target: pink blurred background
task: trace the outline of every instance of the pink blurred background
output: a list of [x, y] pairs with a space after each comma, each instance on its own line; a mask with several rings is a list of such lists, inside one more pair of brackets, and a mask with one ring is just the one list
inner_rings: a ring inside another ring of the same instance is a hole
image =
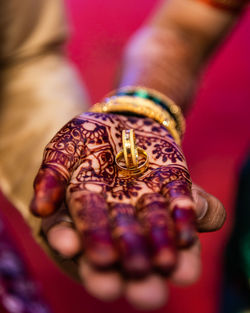
[[[193, 180], [204, 188], [218, 197], [225, 205], [228, 215], [227, 222], [223, 229], [215, 233], [201, 235], [202, 249], [203, 272], [200, 280], [194, 286], [183, 288], [170, 286], [170, 299], [165, 308], [154, 312], [181, 313], [217, 313], [220, 299], [220, 292], [222, 255], [232, 224], [234, 213], [235, 192], [237, 187], [238, 171], [249, 148], [250, 138], [250, 44], [249, 36], [250, 22], [250, 10], [248, 10], [230, 37], [224, 44], [207, 68], [198, 93], [188, 119], [186, 136], [184, 142], [184, 149], [192, 175]], [[98, 101], [101, 97], [113, 87], [123, 48], [130, 36], [144, 21], [158, 1], [152, 0], [129, 0], [125, 1], [109, 0], [66, 0], [66, 4], [71, 26], [72, 34], [67, 50], [69, 57], [76, 65], [89, 91], [92, 102]], [[36, 279], [40, 282], [47, 300], [51, 306], [54, 313], [91, 313], [137, 312], [123, 299], [110, 304], [103, 303], [88, 295], [81, 286], [75, 283], [59, 271], [35, 243], [29, 234], [29, 230], [19, 215], [8, 201], [1, 195], [1, 209], [5, 213], [11, 232]]]

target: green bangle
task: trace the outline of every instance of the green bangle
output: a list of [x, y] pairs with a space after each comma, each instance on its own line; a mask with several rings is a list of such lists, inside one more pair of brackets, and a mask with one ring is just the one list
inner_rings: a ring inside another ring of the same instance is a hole
[[176, 128], [180, 135], [182, 137], [185, 131], [185, 120], [182, 113], [180, 108], [169, 98], [161, 93], [153, 89], [148, 88], [141, 86], [126, 86], [128, 87], [123, 87], [107, 95], [107, 97], [114, 96], [129, 96], [141, 98], [149, 100], [153, 102], [161, 107], [166, 111], [168, 112], [171, 117], [172, 117], [176, 124]]

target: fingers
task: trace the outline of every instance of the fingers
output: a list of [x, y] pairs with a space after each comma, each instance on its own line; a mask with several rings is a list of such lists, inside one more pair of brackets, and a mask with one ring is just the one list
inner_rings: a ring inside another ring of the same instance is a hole
[[85, 141], [79, 129], [81, 121], [74, 119], [66, 124], [56, 135], [46, 147], [43, 160], [42, 165], [36, 177], [34, 184], [34, 196], [32, 200], [30, 208], [32, 213], [37, 216], [45, 217], [51, 214], [57, 210], [63, 202], [65, 193], [65, 189], [72, 170], [81, 156]]
[[197, 241], [188, 249], [182, 250], [179, 251], [178, 258], [178, 264], [175, 271], [173, 273], [170, 278], [173, 283], [179, 285], [183, 286], [190, 285], [196, 282], [200, 276], [201, 270], [200, 246], [200, 244], [199, 240], [195, 240]]
[[120, 275], [117, 271], [113, 270], [107, 271], [100, 271], [98, 270], [90, 264], [82, 257], [79, 262], [79, 273], [81, 277], [85, 287], [88, 292], [95, 297], [103, 301], [112, 301], [116, 299], [121, 296], [124, 287], [124, 283]]
[[149, 244], [151, 248], [152, 258], [152, 262], [155, 267], [162, 273], [167, 274], [171, 272], [176, 264], [177, 258], [177, 253], [175, 245], [175, 232], [173, 222], [169, 213], [167, 209], [167, 205], [166, 200], [162, 195], [156, 193], [148, 194], [143, 195], [137, 202], [137, 214], [140, 221], [148, 239]]
[[122, 266], [126, 273], [130, 276], [134, 277], [138, 277], [146, 275], [149, 271], [151, 266], [144, 236], [143, 231], [141, 226], [136, 219], [135, 214], [135, 210], [133, 206], [129, 204], [121, 203], [112, 203], [110, 205], [111, 219], [113, 232], [113, 236], [119, 253]]
[[86, 289], [91, 295], [103, 301], [112, 301], [118, 298], [123, 294], [132, 305], [141, 310], [153, 310], [163, 306], [167, 300], [168, 296], [167, 287], [165, 279], [155, 274], [152, 274], [141, 280], [132, 280], [124, 281], [120, 273], [114, 270], [100, 271], [92, 266], [83, 258], [81, 258], [79, 264], [79, 272]]
[[84, 251], [86, 258], [96, 266], [101, 267], [107, 267], [113, 264], [117, 259], [117, 253], [114, 247], [108, 220], [108, 208], [104, 196], [100, 194], [86, 190], [72, 193], [68, 198], [68, 204], [70, 212], [76, 228], [80, 235], [82, 242]]
[[175, 180], [169, 183], [163, 185], [162, 191], [161, 191], [163, 195], [167, 200], [175, 225], [178, 246], [183, 248], [188, 247], [193, 244], [196, 238], [196, 215], [194, 209], [194, 204], [191, 193], [191, 183], [184, 179], [182, 180]]
[[50, 229], [47, 234], [47, 239], [50, 246], [55, 250], [62, 256], [66, 258], [71, 258], [81, 252], [81, 243], [80, 239], [76, 230], [72, 228], [70, 224], [66, 222], [60, 222], [62, 223], [58, 224]]
[[64, 179], [61, 175], [52, 169], [48, 168], [43, 168], [39, 170], [34, 183], [34, 191], [35, 193], [30, 206], [31, 211], [34, 215], [42, 217], [48, 216], [57, 210], [61, 205], [64, 198], [65, 190], [66, 183]]
[[217, 198], [210, 194], [204, 191], [203, 189], [196, 185], [194, 185], [192, 189], [193, 197], [195, 201], [196, 205], [197, 217], [198, 215], [197, 222], [197, 229], [201, 232], [206, 232], [219, 230], [223, 225], [226, 219], [226, 213], [225, 209], [223, 205]]
[[77, 232], [73, 227], [73, 222], [66, 209], [64, 206], [52, 215], [46, 218], [43, 218], [42, 225], [42, 230], [45, 235], [50, 246], [62, 256], [65, 258], [71, 258], [80, 253], [82, 248], [80, 238]]
[[128, 281], [125, 288], [125, 295], [130, 303], [137, 308], [144, 311], [149, 310], [155, 310], [163, 306], [166, 302], [168, 297], [167, 285], [165, 279], [155, 274], [152, 274], [141, 280]]

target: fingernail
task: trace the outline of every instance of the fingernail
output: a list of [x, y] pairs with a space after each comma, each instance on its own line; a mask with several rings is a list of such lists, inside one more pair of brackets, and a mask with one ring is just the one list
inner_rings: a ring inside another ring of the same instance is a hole
[[206, 214], [208, 209], [208, 204], [207, 200], [198, 192], [199, 191], [193, 190], [193, 197], [194, 201], [196, 204], [196, 209], [197, 219], [198, 221], [202, 219]]

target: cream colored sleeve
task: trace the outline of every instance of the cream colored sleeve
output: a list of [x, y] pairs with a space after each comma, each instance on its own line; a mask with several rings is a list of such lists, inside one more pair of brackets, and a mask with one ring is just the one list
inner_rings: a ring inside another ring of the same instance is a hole
[[75, 70], [63, 54], [63, 45], [67, 37], [67, 28], [61, 0], [9, 0], [0, 2], [0, 32], [3, 39], [0, 50], [0, 95], [1, 99], [0, 108], [0, 188], [20, 212], [31, 227], [36, 238], [41, 242], [40, 229], [41, 220], [32, 216], [29, 212], [28, 206], [32, 196], [33, 188], [33, 180], [41, 162], [43, 148], [53, 136], [69, 119], [87, 109], [87, 101], [83, 86]]

